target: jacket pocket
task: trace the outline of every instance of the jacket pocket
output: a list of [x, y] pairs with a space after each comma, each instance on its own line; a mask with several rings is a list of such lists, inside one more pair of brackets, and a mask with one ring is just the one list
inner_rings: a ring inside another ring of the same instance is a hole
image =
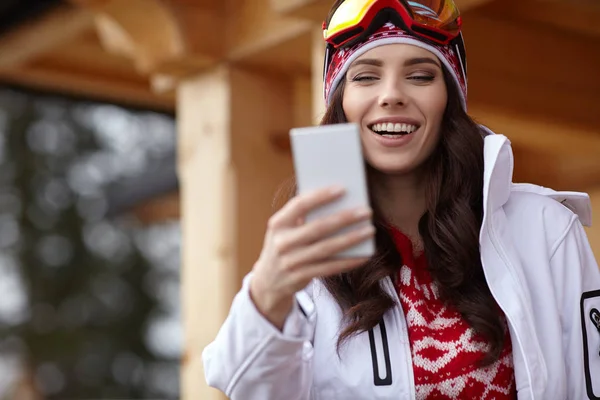
[[600, 400], [600, 290], [589, 292], [583, 293], [581, 300], [581, 314], [583, 341], [584, 363], [584, 367], [587, 397], [592, 400]]

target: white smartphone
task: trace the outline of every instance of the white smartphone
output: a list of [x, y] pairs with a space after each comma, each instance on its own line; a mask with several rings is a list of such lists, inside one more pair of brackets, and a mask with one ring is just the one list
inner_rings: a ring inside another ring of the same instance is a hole
[[[345, 195], [337, 201], [325, 205], [313, 211], [307, 215], [307, 222], [318, 218], [345, 210], [369, 205], [369, 198], [364, 159], [360, 137], [360, 127], [356, 124], [345, 123], [301, 128], [295, 128], [290, 131], [290, 137], [297, 185], [299, 194], [335, 185], [343, 186], [346, 190]], [[336, 258], [359, 257], [371, 257], [375, 251], [374, 239], [369, 239], [336, 255]], [[339, 233], [370, 225], [372, 221], [364, 221], [343, 229]]]

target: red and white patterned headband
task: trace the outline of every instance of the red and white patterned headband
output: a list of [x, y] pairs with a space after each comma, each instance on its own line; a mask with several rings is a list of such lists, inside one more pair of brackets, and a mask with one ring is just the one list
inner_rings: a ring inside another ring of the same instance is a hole
[[457, 49], [450, 45], [437, 45], [426, 42], [417, 37], [412, 35], [390, 23], [384, 25], [366, 40], [346, 49], [341, 49], [337, 51], [332, 55], [332, 59], [326, 72], [324, 83], [324, 93], [326, 105], [329, 105], [332, 95], [339, 84], [344, 77], [350, 65], [359, 57], [373, 48], [388, 44], [393, 44], [397, 43], [414, 45], [427, 50], [436, 55], [450, 73], [460, 89], [461, 99], [464, 108], [466, 111], [467, 87], [467, 81], [462, 71], [465, 70], [462, 65]]

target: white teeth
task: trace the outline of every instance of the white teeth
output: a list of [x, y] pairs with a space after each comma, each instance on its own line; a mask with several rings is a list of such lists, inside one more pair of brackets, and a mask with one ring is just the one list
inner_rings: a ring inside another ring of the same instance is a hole
[[371, 129], [376, 132], [393, 132], [398, 133], [402, 132], [411, 133], [417, 130], [418, 127], [414, 125], [397, 123], [379, 123], [373, 125]]

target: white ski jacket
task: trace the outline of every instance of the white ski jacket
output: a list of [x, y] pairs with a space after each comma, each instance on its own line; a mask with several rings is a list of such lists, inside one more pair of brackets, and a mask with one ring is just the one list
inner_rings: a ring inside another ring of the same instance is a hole
[[[480, 251], [486, 278], [493, 295], [506, 316], [513, 345], [513, 359], [519, 400], [569, 400], [600, 399], [600, 273], [582, 226], [592, 223], [588, 194], [569, 192], [556, 192], [539, 186], [512, 183], [513, 157], [508, 139], [500, 134], [485, 137], [484, 218], [480, 233]], [[349, 340], [338, 357], [336, 350], [337, 335], [341, 326], [341, 311], [318, 279], [296, 295], [297, 301], [281, 332], [262, 317], [249, 297], [249, 275], [234, 300], [229, 315], [214, 341], [203, 352], [205, 376], [209, 385], [219, 389], [234, 400], [410, 400], [416, 397], [407, 329], [402, 309], [399, 305], [387, 312], [379, 326]], [[393, 296], [397, 296], [392, 281], [388, 278], [381, 283]]]

